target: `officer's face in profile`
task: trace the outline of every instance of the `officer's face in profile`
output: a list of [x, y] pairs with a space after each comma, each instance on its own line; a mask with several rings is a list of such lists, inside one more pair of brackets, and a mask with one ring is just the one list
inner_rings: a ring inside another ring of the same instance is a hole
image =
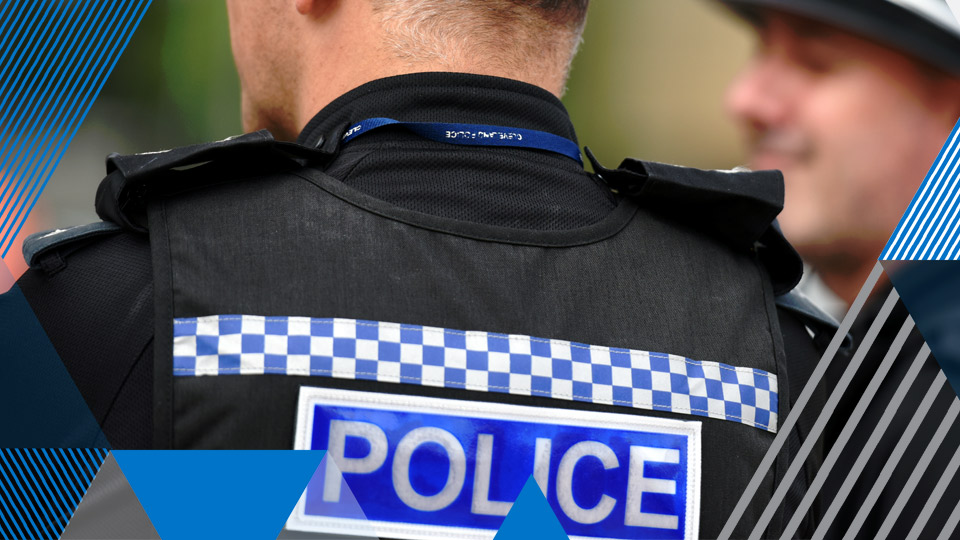
[[811, 264], [836, 271], [860, 267], [863, 260], [875, 260], [949, 133], [960, 111], [960, 84], [891, 49], [822, 24], [771, 12], [758, 30], [759, 44], [755, 57], [730, 86], [726, 97], [727, 108], [745, 134], [752, 169], [782, 169], [786, 184], [785, 208], [779, 219], [787, 235]]

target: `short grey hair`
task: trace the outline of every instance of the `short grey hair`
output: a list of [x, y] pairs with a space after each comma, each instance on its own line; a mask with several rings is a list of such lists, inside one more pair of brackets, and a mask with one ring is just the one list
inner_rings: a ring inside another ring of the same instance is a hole
[[475, 62], [493, 63], [500, 67], [516, 71], [535, 69], [561, 70], [566, 74], [580, 42], [589, 0], [371, 0], [387, 36], [385, 45], [389, 51], [413, 65], [425, 61], [437, 62], [451, 68]]

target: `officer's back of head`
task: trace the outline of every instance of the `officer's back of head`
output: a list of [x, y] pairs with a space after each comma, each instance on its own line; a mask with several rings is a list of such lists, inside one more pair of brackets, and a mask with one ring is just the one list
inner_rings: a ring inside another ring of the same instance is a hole
[[338, 96], [373, 79], [406, 73], [438, 71], [473, 73], [511, 78], [539, 86], [559, 96], [563, 91], [568, 69], [578, 44], [586, 16], [588, 0], [487, 0], [480, 2], [457, 0], [272, 0], [260, 1], [232, 0], [228, 2], [232, 46], [242, 86], [243, 121], [246, 132], [267, 127], [279, 138], [294, 138], [311, 116]]

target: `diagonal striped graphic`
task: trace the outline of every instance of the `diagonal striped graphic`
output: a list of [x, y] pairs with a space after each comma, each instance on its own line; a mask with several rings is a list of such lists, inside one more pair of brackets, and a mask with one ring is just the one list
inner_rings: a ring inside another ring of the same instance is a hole
[[105, 449], [0, 449], [0, 538], [16, 538], [55, 539], [61, 535], [69, 520], [107, 454]]
[[943, 147], [880, 256], [880, 260], [956, 260], [960, 254], [960, 121], [958, 121]]
[[[888, 285], [877, 286], [878, 271], [874, 271], [841, 326], [841, 334], [854, 324], [866, 331], [855, 352], [835, 380], [821, 410], [805, 411], [817, 419], [775, 486], [758, 522], [745, 524], [751, 527], [750, 539], [761, 538], [777, 511], [783, 508], [786, 525], [777, 535], [783, 540], [798, 535], [801, 523], [812, 514], [816, 525], [812, 538], [905, 537], [924, 537], [926, 532], [956, 527], [956, 515], [947, 516], [956, 500], [954, 476], [960, 465], [960, 454], [956, 454], [956, 425], [960, 415], [960, 402], [945, 383], [949, 375], [937, 367], [931, 351], [949, 356], [954, 347], [933, 330], [917, 352], [921, 319], [893, 314], [891, 308], [898, 306], [903, 275], [891, 280], [895, 285], [874, 317], [869, 309], [861, 317], [862, 299], [876, 292], [872, 303], [878, 306]], [[826, 453], [808, 482], [809, 486], [799, 502], [785, 497], [823, 435]], [[776, 437], [786, 433], [786, 425], [810, 407], [803, 396], [815, 391], [836, 351], [828, 349]], [[751, 481], [720, 536], [728, 539], [741, 518], [745, 505], [758, 495], [759, 482]], [[762, 479], [776, 456], [785, 449], [775, 440], [753, 480]], [[824, 431], [827, 422], [837, 424], [831, 436]], [[922, 266], [956, 264], [924, 262]], [[851, 386], [852, 380], [861, 380], [862, 386]], [[942, 321], [952, 329], [949, 318]]]
[[789, 433], [797, 422], [802, 412], [808, 404], [843, 342], [844, 338], [862, 309], [882, 273], [882, 267], [878, 263], [871, 272], [840, 325], [839, 329], [831, 341], [792, 409], [778, 430], [777, 435], [740, 498], [720, 533], [719, 539], [729, 540], [751, 501], [758, 491], [763, 480], [778, 455], [784, 447]]
[[152, 0], [87, 0], [65, 3], [21, 1], [5, 2], [0, 8], [0, 257], [5, 257], [16, 236], [99, 93]]
[[758, 540], [763, 533], [787, 492], [826, 426], [829, 419], [835, 410], [843, 393], [847, 388], [879, 333], [883, 325], [899, 298], [898, 293], [894, 290], [889, 294], [882, 307], [879, 314], [871, 324], [867, 333], [846, 370], [844, 372], [834, 391], [828, 398], [810, 433], [806, 435], [802, 446], [774, 493], [750, 536], [750, 540]]
[[[923, 454], [919, 459], [913, 472], [905, 485], [901, 487], [901, 494], [881, 526], [881, 531], [888, 532], [904, 507], [906, 501], [916, 488], [921, 476], [930, 462], [934, 453], [938, 450], [948, 431], [960, 412], [960, 401], [955, 399]], [[885, 466], [883, 471], [871, 491], [865, 504], [860, 508], [844, 538], [855, 538], [857, 533], [863, 525], [881, 490], [885, 485], [885, 481], [880, 481], [884, 477], [888, 478], [899, 461], [900, 455], [893, 454]]]
[[[800, 525], [801, 521], [813, 503], [819, 491], [840, 455], [841, 451], [851, 437], [856, 426], [860, 424], [870, 402], [876, 394], [884, 378], [890, 370], [914, 326], [912, 319], [907, 317], [895, 339], [891, 347], [885, 355], [881, 364], [873, 376], [866, 390], [861, 396], [856, 407], [847, 420], [841, 433], [832, 450], [826, 458], [804, 497], [799, 505], [793, 510], [794, 514], [781, 536], [785, 540], [793, 537]], [[922, 363], [914, 362], [918, 369]]]
[[928, 499], [921, 512], [917, 517], [913, 526], [907, 536], [907, 540], [915, 540], [920, 537], [921, 533], [934, 511], [949, 483], [953, 478], [958, 468], [960, 468], [960, 449], [956, 449], [950, 461], [936, 485], [930, 493]]
[[[930, 352], [928, 347], [923, 346], [893, 399], [888, 404], [881, 418], [878, 422], [855, 464], [848, 472], [839, 491], [822, 517], [814, 536], [822, 539], [838, 514], [841, 505], [847, 498], [882, 438]], [[946, 382], [946, 378], [941, 371], [928, 389], [903, 433], [898, 446], [892, 453], [901, 456], [906, 446], [911, 440]], [[887, 481], [878, 479], [874, 485], [883, 485]]]

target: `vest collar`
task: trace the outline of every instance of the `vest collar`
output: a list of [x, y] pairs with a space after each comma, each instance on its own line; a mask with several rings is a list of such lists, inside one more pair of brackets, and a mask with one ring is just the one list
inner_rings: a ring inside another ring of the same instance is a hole
[[542, 88], [511, 79], [462, 73], [431, 72], [401, 75], [372, 81], [354, 89], [333, 101], [314, 116], [298, 137], [298, 143], [333, 152], [349, 125], [367, 118], [384, 117], [413, 122], [449, 122], [499, 125], [543, 131], [577, 141], [573, 127], [566, 109], [556, 97]]

